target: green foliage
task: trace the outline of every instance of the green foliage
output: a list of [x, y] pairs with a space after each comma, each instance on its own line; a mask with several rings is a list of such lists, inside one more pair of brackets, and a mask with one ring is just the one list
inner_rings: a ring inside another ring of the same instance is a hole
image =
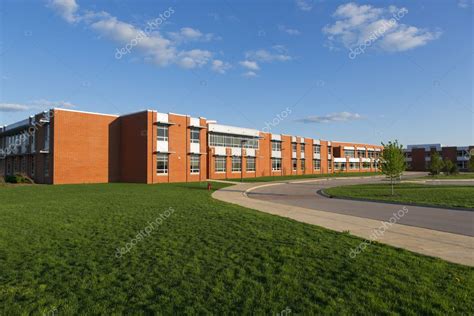
[[442, 160], [441, 157], [438, 152], [433, 152], [431, 155], [430, 169], [430, 174], [432, 175], [436, 175], [440, 174], [441, 170], [443, 169], [445, 165]]
[[32, 184], [33, 182], [33, 180], [25, 175], [21, 174], [18, 174], [11, 176], [6, 176], [5, 178], [5, 182], [9, 183], [22, 184]]
[[[359, 238], [215, 200], [210, 196], [205, 183], [148, 185], [119, 183], [98, 185], [7, 186], [0, 189], [0, 315], [44, 315], [56, 309], [55, 315], [275, 315], [288, 307], [294, 315], [392, 315], [472, 315], [474, 291], [474, 269], [380, 244], [372, 244], [353, 260], [348, 254], [364, 240]], [[121, 259], [115, 256], [117, 247], [122, 247], [170, 206], [176, 211]], [[213, 188], [222, 188], [223, 184], [213, 183]]]
[[402, 174], [406, 169], [405, 156], [403, 150], [403, 145], [399, 144], [397, 139], [394, 142], [390, 141], [386, 144], [382, 143], [384, 147], [381, 158], [381, 163], [380, 165], [382, 173], [386, 175], [390, 180], [392, 191], [392, 196], [394, 193], [393, 185], [395, 180], [400, 178]]
[[474, 172], [474, 153], [472, 151], [474, 150], [471, 150], [470, 157], [468, 164], [468, 170], [472, 172]]

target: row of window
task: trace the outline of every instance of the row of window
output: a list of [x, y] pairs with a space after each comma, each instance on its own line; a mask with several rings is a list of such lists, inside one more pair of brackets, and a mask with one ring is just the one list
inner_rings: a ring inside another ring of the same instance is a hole
[[[157, 140], [160, 141], [168, 141], [169, 139], [169, 126], [167, 125], [159, 124], [157, 127]], [[190, 142], [199, 144], [200, 142], [200, 129], [198, 128], [190, 128]]]
[[[227, 158], [224, 156], [216, 156], [215, 159], [215, 172], [226, 172], [227, 170]], [[233, 156], [232, 158], [231, 167], [231, 171], [234, 172], [241, 172], [242, 170], [242, 158], [238, 156]], [[256, 158], [254, 157], [246, 157], [246, 172], [255, 172], [256, 170]]]
[[[168, 174], [169, 170], [169, 156], [166, 154], [157, 154], [157, 174]], [[190, 172], [193, 173], [199, 173], [200, 171], [200, 156], [198, 155], [190, 155]]]
[[209, 133], [209, 145], [212, 146], [228, 147], [239, 148], [243, 147], [244, 148], [258, 149], [259, 147], [258, 142], [258, 138], [247, 136], [239, 136], [226, 134], [214, 133]]

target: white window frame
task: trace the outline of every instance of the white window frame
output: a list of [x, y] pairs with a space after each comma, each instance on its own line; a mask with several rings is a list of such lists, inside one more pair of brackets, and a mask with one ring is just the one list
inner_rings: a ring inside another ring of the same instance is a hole
[[[200, 129], [196, 128], [190, 128], [190, 143], [200, 144]], [[195, 138], [196, 136], [197, 134], [197, 138]]]
[[[158, 124], [157, 127], [157, 140], [160, 141], [169, 141], [169, 126], [164, 124]], [[162, 136], [158, 135], [160, 134], [160, 130], [162, 130], [164, 131], [164, 135]]]
[[272, 161], [272, 171], [281, 171], [282, 165], [282, 159], [280, 158], [272, 158], [271, 163]]
[[234, 172], [241, 172], [242, 170], [242, 160], [241, 156], [232, 156], [232, 167], [231, 171]]
[[292, 169], [293, 171], [297, 171], [297, 159], [293, 158], [292, 161]]
[[190, 158], [190, 173], [195, 174], [199, 174], [200, 172], [200, 156], [198, 155], [191, 155]]
[[[214, 160], [214, 165], [216, 174], [217, 173], [225, 173], [227, 169], [227, 160], [225, 156], [216, 156]], [[220, 165], [221, 164], [223, 165]]]
[[321, 145], [316, 144], [314, 145], [313, 146], [313, 153], [316, 154], [320, 154], [321, 150]]
[[246, 157], [246, 171], [249, 172], [255, 172], [256, 170], [256, 158], [254, 157]]
[[321, 170], [321, 159], [313, 159], [313, 169], [318, 171]]
[[[156, 160], [157, 158], [156, 169], [156, 173], [159, 175], [167, 175], [169, 172], [169, 158], [168, 154], [157, 154]], [[160, 162], [164, 163], [164, 164], [163, 168], [159, 168], [159, 164]]]
[[281, 151], [281, 142], [279, 141], [272, 141], [272, 151]]

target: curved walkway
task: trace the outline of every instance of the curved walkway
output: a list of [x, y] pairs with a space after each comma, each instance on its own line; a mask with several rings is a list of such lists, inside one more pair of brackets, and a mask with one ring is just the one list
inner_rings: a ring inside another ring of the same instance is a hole
[[[377, 182], [381, 181], [380, 177], [367, 178], [319, 179], [314, 180], [268, 183], [244, 183], [222, 189], [214, 192], [213, 197], [217, 199], [307, 223], [321, 226], [338, 231], [348, 231], [352, 234], [367, 239], [372, 239], [375, 233], [394, 213], [403, 208], [403, 205], [330, 199], [316, 195], [318, 188], [348, 184]], [[441, 209], [425, 210], [431, 208], [408, 206], [408, 212], [393, 225], [385, 225], [384, 233], [376, 239], [377, 241], [423, 254], [438, 257], [453, 262], [474, 266], [474, 249], [473, 224], [474, 212]], [[337, 203], [343, 202], [345, 206], [337, 210], [335, 206], [331, 204], [331, 209], [319, 203], [325, 200]], [[450, 224], [442, 224], [442, 220], [447, 220]], [[459, 233], [446, 232], [442, 230], [452, 230]], [[374, 204], [382, 207], [372, 209]], [[438, 210], [444, 213], [437, 214]], [[364, 210], [367, 206], [370, 210]]]

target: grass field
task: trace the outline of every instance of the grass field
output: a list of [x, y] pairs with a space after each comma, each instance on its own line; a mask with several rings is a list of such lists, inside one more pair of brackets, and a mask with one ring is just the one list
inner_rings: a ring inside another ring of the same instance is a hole
[[[300, 179], [321, 178], [344, 177], [370, 176], [381, 175], [383, 174], [379, 172], [354, 172], [350, 173], [343, 173], [321, 174], [315, 174], [299, 175], [277, 176], [270, 176], [250, 178], [244, 178], [242, 182], [265, 182], [278, 181], [295, 180]], [[240, 182], [242, 180], [239, 178], [237, 179], [226, 179], [230, 181]]]
[[[474, 303], [474, 269], [375, 243], [354, 259], [349, 258], [349, 251], [361, 243], [359, 238], [213, 200], [203, 184], [191, 184], [149, 185], [127, 184], [47, 186], [10, 186], [0, 188], [0, 315], [39, 314], [55, 315], [182, 314], [261, 314], [274, 315], [288, 308], [292, 314], [407, 314], [472, 315]], [[139, 239], [135, 236], [171, 208], [175, 211], [165, 216], [150, 234]], [[125, 247], [133, 238], [137, 238], [135, 246], [121, 256], [117, 256], [117, 248]], [[215, 183], [214, 188], [225, 186]]]
[[409, 203], [435, 205], [446, 207], [455, 207], [472, 208], [474, 211], [474, 186], [450, 185], [430, 185], [406, 183], [395, 184], [395, 195], [391, 196], [391, 187], [387, 184], [373, 184], [353, 185], [343, 186], [325, 189], [325, 192], [335, 197], [344, 197], [365, 199], [385, 201]]
[[431, 175], [423, 177], [423, 179], [451, 179], [449, 180], [456, 179], [474, 179], [474, 172], [465, 172], [467, 173], [462, 173], [450, 175], [446, 175], [442, 174], [434, 176], [431, 176]]

